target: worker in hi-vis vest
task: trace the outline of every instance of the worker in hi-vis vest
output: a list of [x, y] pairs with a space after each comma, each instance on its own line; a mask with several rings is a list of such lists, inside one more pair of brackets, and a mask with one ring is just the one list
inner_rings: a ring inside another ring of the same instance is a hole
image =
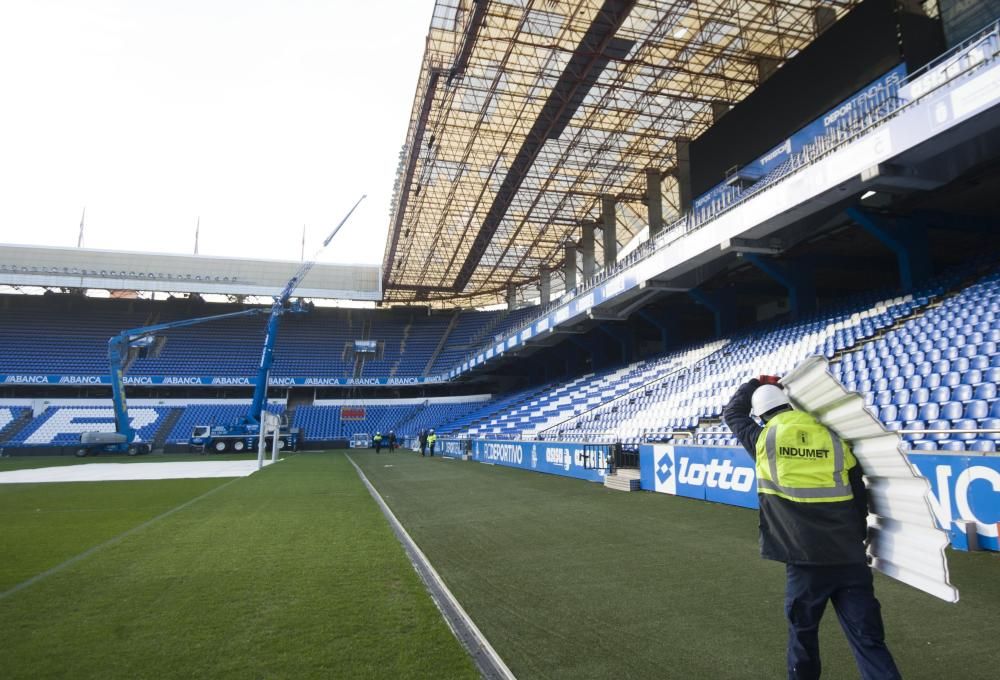
[[383, 438], [380, 432], [376, 432], [372, 439], [373, 441], [373, 445], [377, 454], [380, 453]]
[[847, 443], [808, 413], [793, 409], [776, 376], [761, 376], [741, 385], [722, 413], [730, 430], [756, 461], [761, 557], [786, 563], [786, 589], [785, 610], [789, 633], [787, 656], [789, 680], [819, 679], [821, 671], [818, 630], [827, 601], [831, 601], [854, 655], [862, 679], [883, 680], [901, 678], [885, 641], [880, 605], [874, 594], [872, 574], [866, 556], [868, 500], [860, 466]]

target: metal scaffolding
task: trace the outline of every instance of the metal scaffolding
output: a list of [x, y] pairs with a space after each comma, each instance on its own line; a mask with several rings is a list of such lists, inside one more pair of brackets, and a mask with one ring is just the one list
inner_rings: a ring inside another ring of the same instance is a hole
[[[654, 1], [650, 0], [437, 0], [435, 7], [405, 145], [401, 153], [383, 269], [385, 300], [467, 306], [504, 302], [508, 288], [538, 282], [540, 271], [560, 268], [567, 244], [579, 241], [582, 222], [602, 224], [602, 198], [614, 197], [615, 242], [625, 246], [647, 226], [647, 171], [659, 173], [665, 220], [680, 213], [685, 145], [859, 1], [767, 0]], [[603, 238], [598, 240], [597, 261], [601, 261]]]

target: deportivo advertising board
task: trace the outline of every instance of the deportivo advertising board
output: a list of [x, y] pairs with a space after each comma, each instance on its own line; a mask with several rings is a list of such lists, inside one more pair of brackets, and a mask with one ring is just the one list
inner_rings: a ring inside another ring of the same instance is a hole
[[435, 454], [439, 454], [448, 457], [460, 458], [465, 452], [466, 440], [452, 439], [446, 439], [438, 438], [435, 443]]
[[[473, 440], [472, 460], [484, 463], [518, 468], [597, 482], [603, 482], [606, 472], [607, 462], [603, 447], [595, 447], [586, 451], [584, 444], [574, 443], [546, 442], [525, 442], [490, 440]], [[591, 451], [599, 457], [597, 461], [589, 460], [589, 466], [585, 454]], [[590, 469], [596, 465], [597, 469]]]

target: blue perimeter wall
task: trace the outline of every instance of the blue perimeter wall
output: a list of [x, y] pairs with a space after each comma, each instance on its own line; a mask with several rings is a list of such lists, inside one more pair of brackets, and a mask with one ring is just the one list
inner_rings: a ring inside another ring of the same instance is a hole
[[[653, 444], [640, 446], [640, 482], [643, 490], [680, 496], [754, 509], [758, 508], [754, 462], [743, 448]], [[963, 522], [976, 522], [979, 548], [1000, 552], [997, 527], [1000, 522], [1000, 457], [912, 453], [906, 457], [930, 483], [932, 509], [939, 525], [948, 531], [954, 548], [967, 551], [968, 543]], [[471, 458], [476, 461], [599, 482], [604, 481], [606, 464], [602, 452], [598, 470], [585, 467], [583, 443], [472, 440]], [[437, 448], [445, 455], [459, 456], [463, 453], [466, 441], [441, 439]]]

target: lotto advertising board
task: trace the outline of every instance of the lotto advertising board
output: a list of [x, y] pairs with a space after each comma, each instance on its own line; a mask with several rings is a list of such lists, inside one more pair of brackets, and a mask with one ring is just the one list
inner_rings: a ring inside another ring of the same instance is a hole
[[[967, 550], [969, 545], [965, 530], [966, 523], [975, 522], [979, 549], [999, 551], [998, 526], [1000, 522], [1000, 457], [969, 456], [911, 453], [907, 457], [930, 482], [932, 510], [940, 527], [949, 532], [952, 544], [956, 549]], [[640, 451], [641, 489], [751, 508], [758, 508], [754, 462], [743, 448], [696, 447], [657, 444], [641, 446]]]
[[755, 509], [758, 507], [754, 463], [744, 449], [730, 448], [655, 444], [640, 446], [640, 481], [641, 489]]
[[475, 440], [473, 444], [472, 458], [478, 462], [513, 467], [598, 482], [603, 482], [606, 472], [607, 461], [604, 447], [589, 447], [576, 443], [499, 441]]
[[968, 538], [965, 533], [965, 522], [975, 522], [979, 548], [996, 551], [1000, 550], [998, 538], [998, 523], [1000, 519], [1000, 457], [968, 456], [910, 453], [908, 458], [929, 481], [932, 489], [932, 508], [939, 526], [949, 533], [952, 545], [957, 549], [967, 550], [969, 545]]

